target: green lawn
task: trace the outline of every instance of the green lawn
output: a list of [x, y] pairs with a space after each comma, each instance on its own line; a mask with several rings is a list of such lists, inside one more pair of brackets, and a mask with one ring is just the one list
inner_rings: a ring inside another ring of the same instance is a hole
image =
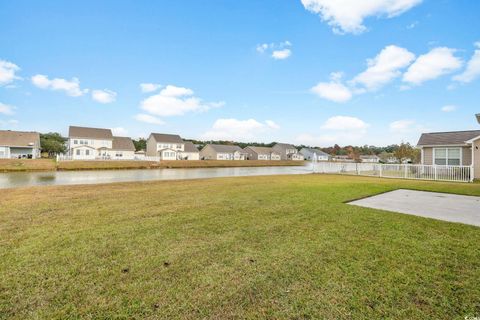
[[81, 186], [66, 186], [0, 190], [0, 319], [77, 319], [81, 318], [124, 319], [378, 319], [462, 319], [466, 316], [480, 316], [480, 228], [347, 205], [345, 201], [399, 188], [406, 188], [480, 195], [480, 185], [394, 180], [361, 177], [318, 175], [275, 176]]

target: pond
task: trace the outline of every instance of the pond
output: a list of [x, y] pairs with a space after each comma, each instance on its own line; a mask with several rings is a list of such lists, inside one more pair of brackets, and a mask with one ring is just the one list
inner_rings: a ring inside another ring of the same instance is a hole
[[304, 174], [311, 173], [312, 169], [310, 165], [305, 166], [249, 167], [223, 168], [202, 168], [180, 169], [155, 169], [147, 170], [143, 169], [135, 170], [105, 170], [83, 171], [65, 171], [43, 172], [22, 172], [0, 173], [0, 188], [12, 188], [32, 186], [63, 185], [86, 184], [92, 184], [124, 182], [164, 180], [193, 179], [224, 177], [249, 176], [262, 175], [295, 174]]

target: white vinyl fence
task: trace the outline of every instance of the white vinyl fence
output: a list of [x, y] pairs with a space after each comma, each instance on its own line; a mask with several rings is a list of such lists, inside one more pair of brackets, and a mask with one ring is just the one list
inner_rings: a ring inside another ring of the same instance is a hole
[[[125, 160], [132, 161], [156, 161], [156, 162], [160, 161], [160, 157], [150, 156], [136, 156], [132, 159], [122, 158], [101, 157], [97, 157], [93, 159], [75, 159], [75, 160], [88, 161], [108, 160], [111, 161], [127, 161]], [[72, 156], [60, 154], [56, 157], [57, 162], [62, 161], [70, 161], [74, 160], [72, 157]]]
[[427, 180], [463, 182], [469, 182], [473, 181], [473, 170], [471, 166], [456, 166], [434, 165], [408, 164], [387, 164], [364, 163], [313, 162], [313, 173], [345, 174], [369, 176], [391, 178]]

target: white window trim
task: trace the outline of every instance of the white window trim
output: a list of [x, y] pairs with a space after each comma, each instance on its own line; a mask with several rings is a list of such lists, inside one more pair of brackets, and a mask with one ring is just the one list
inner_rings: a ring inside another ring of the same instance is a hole
[[460, 161], [459, 165], [462, 166], [463, 164], [463, 148], [461, 147], [441, 147], [437, 148], [433, 148], [433, 165], [436, 165], [436, 150], [439, 149], [445, 149], [446, 151], [446, 164], [448, 167], [448, 162], [449, 158], [448, 153], [448, 149], [459, 149], [460, 151], [459, 153], [460, 157]]

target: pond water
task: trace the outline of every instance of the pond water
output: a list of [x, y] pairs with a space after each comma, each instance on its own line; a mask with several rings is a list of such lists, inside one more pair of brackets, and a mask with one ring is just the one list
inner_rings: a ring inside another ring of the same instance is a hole
[[22, 172], [0, 173], [0, 188], [12, 188], [32, 186], [63, 185], [108, 183], [121, 182], [164, 180], [193, 179], [225, 177], [267, 175], [290, 174], [304, 174], [311, 173], [312, 169], [310, 165], [305, 166], [265, 167], [209, 168], [173, 169], [108, 170], [82, 171], [29, 172]]

